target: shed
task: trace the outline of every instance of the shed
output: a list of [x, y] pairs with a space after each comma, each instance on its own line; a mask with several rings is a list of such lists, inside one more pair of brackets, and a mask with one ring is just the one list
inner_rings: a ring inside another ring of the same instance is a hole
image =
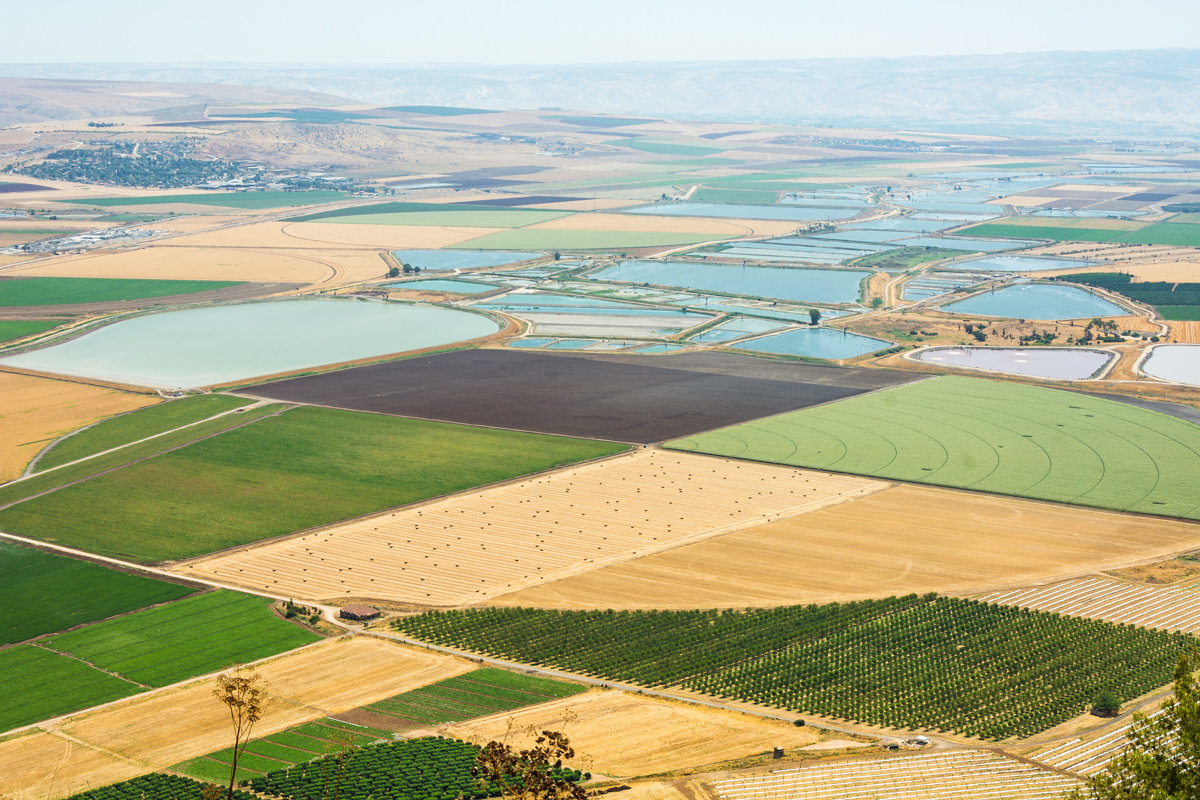
[[381, 614], [379, 609], [367, 605], [359, 604], [355, 604], [341, 608], [339, 614], [342, 619], [361, 621], [378, 618]]

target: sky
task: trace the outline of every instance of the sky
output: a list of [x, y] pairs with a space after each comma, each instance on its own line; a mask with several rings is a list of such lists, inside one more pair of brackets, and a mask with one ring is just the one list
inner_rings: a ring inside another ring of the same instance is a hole
[[340, 0], [206, 0], [200, 3], [172, 3], [159, 0], [56, 0], [48, 4], [0, 0], [0, 17], [7, 32], [0, 63], [110, 62], [115, 63], [196, 63], [557, 64], [647, 61], [751, 60], [981, 54], [1067, 50], [1200, 48], [1200, 4], [1192, 0], [1159, 0], [1146, 4], [1100, 0], [1010, 0], [997, 4], [968, 0], [605, 0]]

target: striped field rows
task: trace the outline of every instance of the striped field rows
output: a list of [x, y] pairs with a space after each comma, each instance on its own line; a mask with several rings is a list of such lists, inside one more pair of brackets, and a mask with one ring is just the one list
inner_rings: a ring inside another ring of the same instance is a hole
[[721, 800], [815, 800], [829, 798], [841, 800], [1009, 800], [1056, 800], [1080, 784], [1071, 778], [992, 753], [972, 750], [835, 763], [774, 771], [768, 774], [713, 782]]
[[1193, 589], [1132, 585], [1098, 577], [1088, 577], [1045, 586], [995, 592], [979, 598], [987, 602], [1051, 612], [1067, 616], [1082, 617], [1157, 629], [1195, 634], [1200, 632], [1200, 592]]
[[[1103, 735], [1090, 740], [1074, 739], [1029, 756], [1030, 759], [1053, 767], [1089, 777], [1103, 770], [1111, 760], [1128, 746], [1126, 734], [1132, 724], [1127, 724]], [[1154, 717], [1163, 712], [1159, 711], [1149, 716]]]

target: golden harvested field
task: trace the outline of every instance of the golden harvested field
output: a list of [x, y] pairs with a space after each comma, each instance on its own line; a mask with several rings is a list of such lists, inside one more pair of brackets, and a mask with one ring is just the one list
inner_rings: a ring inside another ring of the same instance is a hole
[[1178, 321], [1169, 323], [1171, 327], [1171, 341], [1178, 343], [1200, 343], [1200, 322], [1196, 321]]
[[527, 728], [563, 730], [578, 754], [573, 763], [593, 773], [616, 777], [633, 777], [724, 762], [768, 752], [777, 745], [792, 750], [817, 742], [822, 736], [813, 729], [738, 713], [613, 691], [595, 691], [509, 713], [444, 727], [446, 734], [480, 743], [503, 738], [512, 719], [516, 742], [524, 742]]
[[338, 247], [353, 246], [390, 249], [435, 249], [445, 247], [503, 230], [499, 228], [355, 224], [351, 223], [298, 222], [287, 225], [283, 230], [283, 235], [291, 241], [287, 246], [317, 245]]
[[0, 482], [17, 478], [37, 453], [53, 440], [69, 432], [107, 417], [156, 403], [159, 399], [153, 395], [133, 393], [79, 383], [0, 371]]
[[565, 230], [670, 232], [709, 234], [717, 236], [734, 235], [781, 235], [796, 230], [796, 222], [773, 220], [738, 220], [646, 215], [591, 213], [581, 213], [527, 226], [526, 229]]
[[14, 800], [39, 800], [50, 797], [61, 797], [134, 777], [147, 771], [145, 767], [128, 760], [54, 734], [40, 731], [0, 742], [0, 796]]
[[536, 208], [552, 210], [593, 211], [637, 205], [637, 202], [616, 197], [602, 197], [598, 198], [589, 198], [553, 203], [539, 204]]
[[841, 504], [495, 598], [487, 604], [579, 609], [692, 608], [766, 606], [855, 600], [911, 592], [967, 593], [1068, 577], [1186, 550], [1200, 544], [1200, 525], [1104, 512], [958, 491], [904, 485]]
[[[263, 736], [309, 720], [338, 713], [471, 670], [473, 663], [375, 638], [356, 637], [318, 643], [259, 665], [258, 672], [266, 679], [271, 700], [261, 721], [255, 727], [255, 736]], [[205, 679], [175, 688], [136, 696], [95, 711], [83, 713], [46, 727], [50, 733], [66, 735], [81, 743], [60, 767], [60, 774], [87, 774], [84, 762], [76, 760], [93, 748], [142, 765], [135, 774], [161, 768], [228, 746], [229, 716], [212, 696], [213, 680]], [[5, 776], [27, 757], [26, 747], [0, 747], [0, 776]], [[29, 789], [40, 774], [29, 775], [29, 786], [10, 786], [9, 792]], [[51, 770], [53, 763], [43, 763], [43, 775]], [[55, 794], [65, 794], [55, 782]], [[39, 739], [30, 741], [31, 746], [39, 746]]]
[[874, 480], [658, 450], [644, 450], [607, 460], [359, 520], [312, 533], [174, 566], [180, 575], [312, 600], [357, 597], [430, 605], [459, 605], [543, 583], [874, 492], [888, 485]]
[[[282, 252], [273, 249], [207, 248], [189, 248], [174, 246], [151, 246], [135, 250], [62, 257], [11, 270], [9, 274], [63, 277], [91, 277], [147, 279], [222, 280], [265, 282], [320, 283], [332, 280], [342, 271], [327, 253]], [[377, 267], [369, 277], [380, 277], [386, 270], [376, 256]]]

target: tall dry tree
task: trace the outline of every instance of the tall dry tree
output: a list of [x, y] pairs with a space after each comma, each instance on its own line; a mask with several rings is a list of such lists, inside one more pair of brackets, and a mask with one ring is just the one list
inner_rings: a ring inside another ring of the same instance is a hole
[[544, 730], [535, 739], [532, 748], [517, 750], [504, 741], [489, 741], [476, 757], [476, 766], [472, 768], [472, 775], [483, 782], [495, 782], [505, 800], [585, 800], [587, 792], [574, 781], [559, 777], [566, 761], [576, 755], [564, 732]]
[[234, 732], [234, 742], [231, 768], [226, 800], [233, 800], [238, 761], [248, 742], [253, 727], [261, 718], [268, 704], [265, 680], [251, 667], [237, 668], [218, 676], [214, 696], [227, 707]]

